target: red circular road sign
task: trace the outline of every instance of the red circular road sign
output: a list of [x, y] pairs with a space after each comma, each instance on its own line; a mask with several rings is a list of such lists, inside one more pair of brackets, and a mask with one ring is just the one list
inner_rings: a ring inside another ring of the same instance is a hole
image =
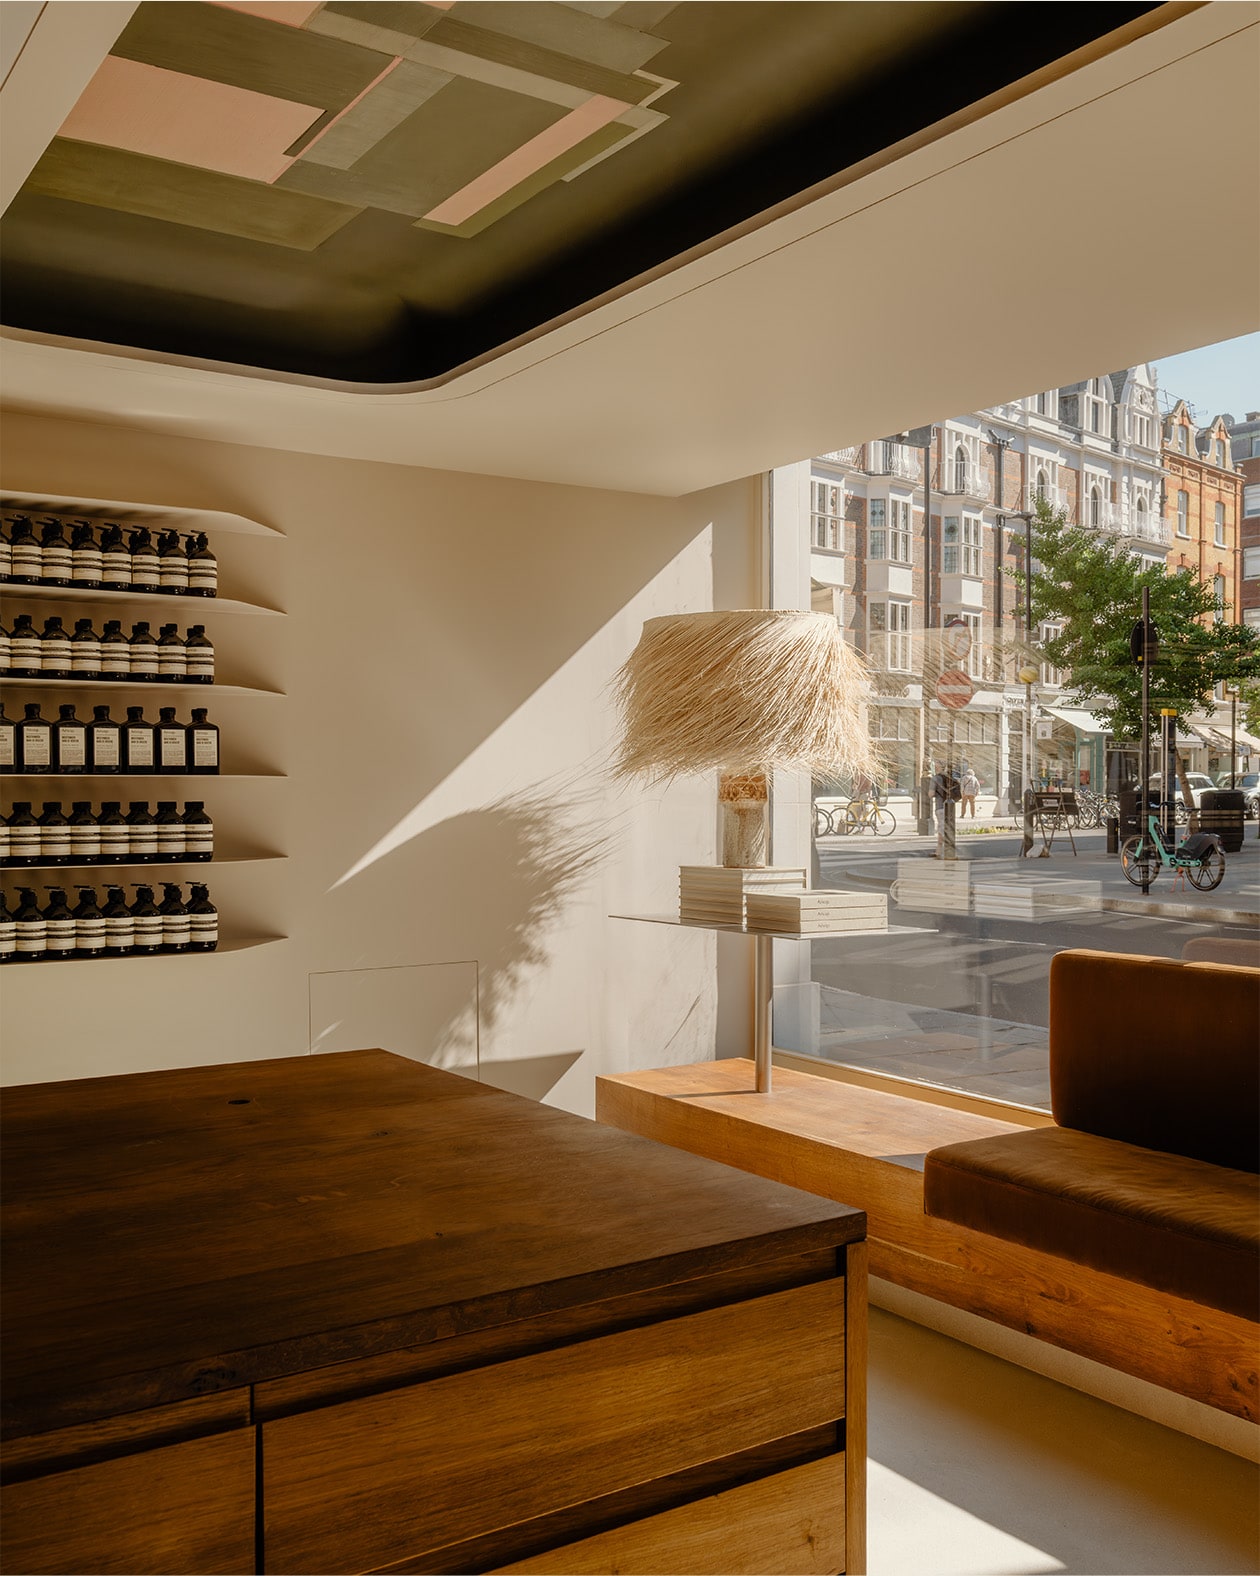
[[967, 705], [974, 693], [974, 685], [968, 676], [960, 670], [952, 670], [942, 674], [936, 685], [936, 696], [942, 705], [952, 709], [959, 709]]

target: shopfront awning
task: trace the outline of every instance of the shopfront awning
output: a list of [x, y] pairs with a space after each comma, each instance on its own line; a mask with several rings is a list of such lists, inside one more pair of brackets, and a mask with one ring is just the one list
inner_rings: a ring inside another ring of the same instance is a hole
[[1079, 732], [1089, 735], [1101, 735], [1108, 731], [1096, 716], [1087, 710], [1067, 707], [1046, 706], [1042, 708], [1053, 716], [1075, 728]]
[[1186, 721], [1185, 726], [1192, 734], [1215, 750], [1228, 752], [1230, 748], [1229, 737], [1210, 725], [1197, 720], [1191, 721]]

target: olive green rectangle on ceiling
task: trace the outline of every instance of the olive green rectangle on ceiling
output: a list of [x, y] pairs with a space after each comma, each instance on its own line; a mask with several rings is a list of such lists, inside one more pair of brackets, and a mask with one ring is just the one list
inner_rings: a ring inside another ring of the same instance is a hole
[[406, 34], [414, 38], [425, 36], [442, 18], [442, 10], [410, 0], [335, 0], [321, 7], [323, 12], [337, 14], [368, 25]]
[[355, 216], [360, 208], [294, 192], [281, 191], [274, 186], [100, 145], [55, 138], [27, 179], [25, 191], [303, 251], [312, 251]]
[[415, 227], [465, 239], [473, 237], [549, 186], [561, 180], [571, 170], [622, 141], [636, 134], [636, 128], [613, 123], [601, 128], [489, 204], [458, 226], [445, 225], [424, 219], [418, 220]]
[[426, 42], [520, 69], [630, 104], [637, 104], [660, 88], [658, 82], [608, 70], [520, 40], [507, 37], [455, 19], [448, 14], [426, 34]]
[[343, 170], [349, 169], [439, 90], [452, 80], [450, 74], [404, 59], [358, 103], [351, 108], [323, 135], [306, 149], [304, 157], [313, 163]]
[[564, 116], [562, 107], [457, 76], [360, 158], [351, 170], [332, 169], [300, 158], [276, 181], [278, 187], [363, 207], [375, 207], [417, 219]]
[[498, 0], [460, 0], [448, 13], [448, 17], [551, 50], [574, 59], [624, 74], [644, 66], [665, 47], [667, 41], [615, 22], [587, 15], [566, 5], [537, 0], [526, 5]]
[[391, 57], [371, 49], [220, 6], [197, 3], [162, 3], [158, 0], [144, 0], [113, 47], [111, 53], [161, 68], [228, 84], [289, 101], [337, 111], [349, 104], [387, 68]]

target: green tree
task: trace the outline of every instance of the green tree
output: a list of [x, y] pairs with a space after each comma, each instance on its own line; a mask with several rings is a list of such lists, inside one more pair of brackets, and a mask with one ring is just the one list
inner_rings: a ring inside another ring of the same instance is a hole
[[[1143, 588], [1149, 587], [1151, 616], [1158, 635], [1158, 658], [1151, 670], [1150, 705], [1156, 719], [1162, 706], [1175, 708], [1179, 714], [1214, 710], [1213, 688], [1223, 681], [1260, 680], [1260, 638], [1253, 629], [1215, 618], [1214, 592], [1192, 572], [1168, 573], [1162, 565], [1149, 566], [1085, 528], [1068, 525], [1062, 511], [1055, 511], [1042, 499], [1033, 526], [1033, 619], [1061, 625], [1061, 632], [1043, 646], [1047, 660], [1070, 674], [1070, 687], [1118, 739], [1138, 739], [1141, 733], [1141, 672], [1130, 653], [1130, 634], [1141, 612]], [[1025, 579], [1022, 569], [1012, 575], [1023, 586]]]

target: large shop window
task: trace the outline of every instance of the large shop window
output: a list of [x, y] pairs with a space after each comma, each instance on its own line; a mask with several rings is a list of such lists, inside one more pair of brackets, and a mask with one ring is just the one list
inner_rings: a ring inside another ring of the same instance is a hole
[[[813, 786], [819, 814], [804, 795], [776, 805], [776, 826], [793, 825], [820, 888], [886, 899], [888, 931], [775, 943], [774, 1041], [779, 1050], [928, 1090], [1040, 1109], [1049, 1106], [1047, 1028], [1050, 959], [1066, 947], [1190, 958], [1255, 944], [1254, 934], [1232, 921], [1230, 905], [1209, 909], [1160, 878], [1145, 909], [1107, 848], [1102, 812], [1090, 826], [1091, 795], [1127, 788], [1139, 775], [1137, 746], [1106, 734], [1088, 696], [1077, 695], [1045, 650], [1060, 627], [1040, 620], [1027, 638], [1022, 601], [994, 556], [1000, 539], [1009, 553], [1012, 531], [997, 532], [996, 443], [967, 454], [967, 500], [940, 494], [937, 478], [960, 483], [956, 433], [940, 420], [928, 477], [933, 493], [925, 545], [923, 468], [902, 463], [913, 451], [871, 443], [887, 467], [877, 474], [860, 467], [858, 446], [814, 461], [813, 492], [799, 490], [800, 514], [775, 510], [776, 561], [813, 564], [836, 516], [828, 489], [842, 487], [850, 518], [843, 629], [870, 664], [866, 722], [883, 762], [877, 783], [822, 780]], [[1161, 453], [1130, 459], [1123, 516], [1097, 474], [1097, 442], [1056, 415], [1058, 403], [1034, 398], [958, 419], [1003, 436], [1008, 479], [1004, 506], [1044, 491], [1050, 499], [1079, 498], [1087, 522], [1093, 488], [1100, 525], [1142, 520], [1137, 500], [1159, 498]], [[1057, 819], [1035, 834], [1031, 856], [1022, 858], [1024, 791], [1077, 794], [1076, 820]], [[932, 783], [942, 769], [968, 788], [955, 806], [953, 847], [939, 855]], [[891, 835], [877, 835], [871, 819], [833, 812], [873, 787], [896, 821]], [[1186, 729], [1180, 742], [1187, 771], [1220, 770], [1219, 744]], [[1027, 416], [1040, 405], [1037, 438], [1054, 422], [1059, 460], [1028, 450]], [[1248, 822], [1249, 863], [1225, 876], [1241, 897], [1257, 857]], [[1251, 585], [1260, 574], [1260, 548], [1248, 545], [1240, 564]], [[815, 583], [801, 597], [832, 609], [835, 590]], [[1104, 389], [1091, 395], [1102, 417], [1111, 412]], [[1238, 772], [1260, 765], [1240, 752]], [[1190, 524], [1185, 493], [1175, 514]], [[1148, 527], [1169, 528], [1148, 509]]]

